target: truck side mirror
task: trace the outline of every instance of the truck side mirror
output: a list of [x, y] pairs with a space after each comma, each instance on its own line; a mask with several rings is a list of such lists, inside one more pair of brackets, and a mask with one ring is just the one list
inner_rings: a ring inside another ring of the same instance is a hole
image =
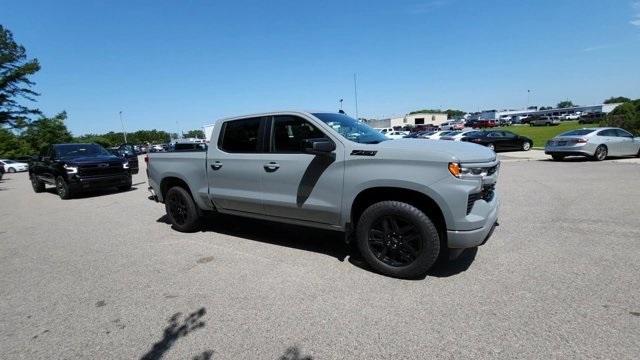
[[324, 138], [317, 138], [313, 139], [304, 139], [302, 145], [304, 153], [319, 155], [327, 155], [336, 149], [335, 145], [330, 139]]

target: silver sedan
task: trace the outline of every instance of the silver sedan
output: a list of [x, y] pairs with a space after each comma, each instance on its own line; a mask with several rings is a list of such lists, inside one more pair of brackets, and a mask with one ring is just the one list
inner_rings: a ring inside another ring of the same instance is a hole
[[545, 153], [552, 156], [554, 160], [559, 161], [563, 160], [566, 156], [585, 156], [601, 162], [609, 156], [636, 156], [640, 157], [640, 137], [635, 137], [625, 130], [618, 128], [586, 128], [569, 131], [561, 134], [548, 141], [545, 147]]

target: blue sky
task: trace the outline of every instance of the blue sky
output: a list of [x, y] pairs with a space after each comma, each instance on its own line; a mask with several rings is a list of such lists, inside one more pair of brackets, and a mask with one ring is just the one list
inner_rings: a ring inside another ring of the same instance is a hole
[[43, 69], [35, 78], [40, 95], [38, 106], [49, 115], [65, 109], [70, 116], [67, 124], [74, 134], [120, 130], [118, 112], [122, 109], [128, 130], [155, 128], [171, 131], [195, 129], [220, 117], [280, 109], [337, 110], [340, 97], [348, 114], [354, 114], [353, 72], [358, 74], [359, 114], [366, 117], [384, 117], [422, 108], [458, 108], [469, 111], [498, 108], [521, 108], [527, 104], [527, 89], [531, 89], [531, 105], [552, 105], [566, 98], [580, 104], [597, 103], [612, 95], [640, 98], [640, 2], [620, 0], [558, 0], [520, 1], [505, 0], [339, 1], [54, 1], [2, 1], [0, 23], [12, 30], [17, 41], [26, 47], [30, 56], [39, 58]]

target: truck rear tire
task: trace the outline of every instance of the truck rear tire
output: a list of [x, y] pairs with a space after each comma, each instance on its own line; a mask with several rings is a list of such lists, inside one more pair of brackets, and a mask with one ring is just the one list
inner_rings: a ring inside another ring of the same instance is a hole
[[179, 186], [174, 186], [167, 191], [164, 201], [167, 215], [174, 229], [181, 232], [194, 232], [200, 229], [200, 215], [197, 206], [188, 191]]
[[382, 201], [369, 206], [361, 215], [357, 225], [357, 243], [362, 256], [373, 269], [385, 275], [401, 278], [415, 278], [424, 276], [427, 272], [437, 261], [440, 251], [440, 241], [438, 232], [432, 221], [419, 209], [409, 204], [397, 201]]

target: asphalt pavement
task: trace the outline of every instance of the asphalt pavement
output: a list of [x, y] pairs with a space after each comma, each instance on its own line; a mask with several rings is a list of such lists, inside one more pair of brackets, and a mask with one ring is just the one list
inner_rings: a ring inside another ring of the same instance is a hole
[[640, 353], [640, 167], [636, 164], [580, 161], [556, 162], [544, 160], [520, 161], [504, 153], [498, 188], [502, 197], [500, 223], [489, 243], [430, 273], [425, 279], [409, 281], [385, 277], [369, 271], [336, 233], [224, 216], [211, 217], [205, 230], [194, 234], [177, 233], [165, 222], [163, 206], [147, 199], [145, 171], [134, 177], [134, 189], [128, 192], [99, 192], [64, 202], [52, 191], [35, 195], [25, 173], [7, 174], [0, 187], [0, 359], [265, 359], [588, 358], [635, 359]]

